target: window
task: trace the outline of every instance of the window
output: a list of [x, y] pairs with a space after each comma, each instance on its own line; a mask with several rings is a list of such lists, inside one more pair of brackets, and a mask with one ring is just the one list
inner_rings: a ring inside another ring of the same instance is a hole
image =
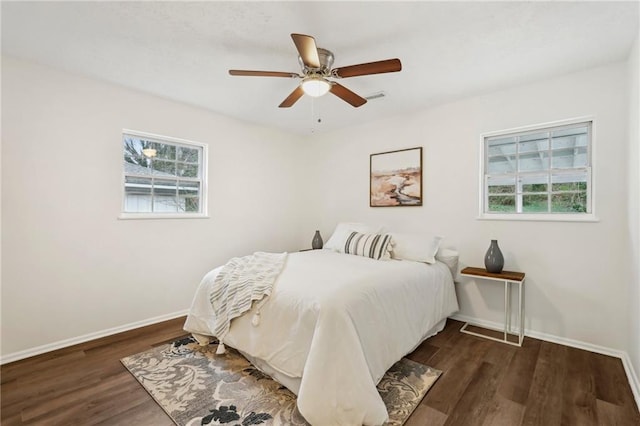
[[530, 128], [524, 131], [495, 133], [483, 136], [483, 181], [481, 218], [513, 219], [578, 220], [593, 219], [592, 196], [591, 154], [592, 148], [592, 121], [579, 121], [554, 126]]
[[205, 189], [206, 177], [206, 145], [179, 139], [124, 130], [123, 135], [123, 181], [124, 185], [123, 218], [176, 217], [202, 217], [206, 215]]

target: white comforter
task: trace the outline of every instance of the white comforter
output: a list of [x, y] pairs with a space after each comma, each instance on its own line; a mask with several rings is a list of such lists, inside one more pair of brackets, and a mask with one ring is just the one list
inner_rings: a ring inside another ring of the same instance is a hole
[[[224, 343], [258, 359], [265, 361], [276, 371], [290, 377], [301, 378], [299, 389], [291, 389], [298, 394], [297, 402], [300, 413], [313, 425], [379, 425], [387, 420], [386, 408], [376, 389], [376, 384], [393, 364], [416, 347], [434, 325], [458, 310], [451, 274], [446, 265], [439, 263], [432, 265], [408, 261], [379, 261], [359, 256], [336, 253], [328, 250], [316, 250], [290, 254], [269, 299], [261, 308], [261, 321], [258, 327], [251, 324], [252, 311], [233, 321]], [[218, 274], [218, 267], [206, 275], [197, 291], [184, 328], [191, 333], [211, 335], [215, 317], [209, 301], [209, 274]]]

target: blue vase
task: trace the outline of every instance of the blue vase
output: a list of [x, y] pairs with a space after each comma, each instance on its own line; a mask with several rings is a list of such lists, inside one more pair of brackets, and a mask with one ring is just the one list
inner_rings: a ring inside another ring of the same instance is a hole
[[488, 272], [495, 273], [501, 273], [504, 265], [504, 258], [502, 253], [498, 245], [497, 240], [491, 240], [491, 243], [485, 255], [485, 267]]
[[321, 236], [318, 230], [316, 230], [312, 241], [312, 249], [322, 249], [323, 245], [323, 241]]

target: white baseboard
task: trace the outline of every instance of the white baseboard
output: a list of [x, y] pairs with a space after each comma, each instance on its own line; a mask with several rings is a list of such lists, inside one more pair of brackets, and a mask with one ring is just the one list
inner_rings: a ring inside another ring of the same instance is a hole
[[[586, 350], [592, 352], [619, 358], [621, 359], [626, 374], [636, 403], [640, 410], [640, 382], [627, 352], [589, 343], [552, 335], [531, 330], [525, 328], [525, 336], [580, 349]], [[504, 329], [504, 324], [470, 317], [463, 315], [455, 314], [450, 318], [465, 322], [469, 322], [478, 326], [500, 330]], [[514, 328], [515, 333], [519, 333], [519, 328]]]
[[104, 337], [135, 329], [184, 316], [188, 314], [188, 309], [155, 317], [100, 331], [68, 339], [63, 340], [40, 346], [5, 355], [0, 358], [0, 365], [16, 361], [67, 347]]

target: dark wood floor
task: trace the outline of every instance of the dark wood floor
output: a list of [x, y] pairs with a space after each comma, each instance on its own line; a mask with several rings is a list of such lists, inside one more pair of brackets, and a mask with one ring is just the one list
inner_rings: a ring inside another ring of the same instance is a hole
[[[640, 425], [640, 417], [620, 360], [615, 358], [528, 338], [520, 348], [460, 333], [461, 322], [449, 320], [444, 331], [428, 340], [409, 356], [413, 360], [427, 364], [444, 372], [407, 422], [405, 426], [444, 425], [503, 425], [507, 426], [524, 425], [618, 425], [625, 426]], [[1, 425], [173, 425], [172, 421], [119, 362], [120, 358], [175, 339], [185, 334], [182, 330], [184, 318], [170, 321], [82, 344], [1, 366]]]

